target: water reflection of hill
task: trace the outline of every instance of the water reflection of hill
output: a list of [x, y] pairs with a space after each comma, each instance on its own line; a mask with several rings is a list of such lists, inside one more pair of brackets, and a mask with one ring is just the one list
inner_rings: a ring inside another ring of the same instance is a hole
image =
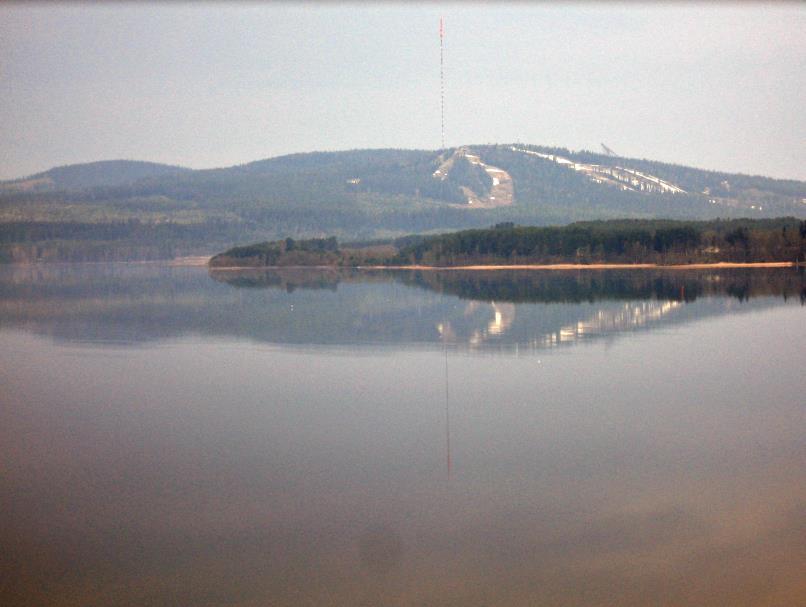
[[551, 272], [367, 272], [324, 270], [217, 272], [210, 277], [204, 269], [117, 265], [11, 266], [0, 269], [0, 327], [25, 330], [62, 340], [128, 344], [194, 335], [249, 339], [269, 343], [305, 345], [437, 345], [446, 341], [470, 349], [501, 350], [542, 349], [714, 316], [805, 301], [804, 273], [787, 269], [774, 270]]
[[535, 272], [514, 270], [510, 271], [462, 271], [442, 272], [420, 271], [399, 274], [399, 279], [406, 284], [474, 300], [544, 303], [614, 300], [651, 299], [691, 302], [702, 296], [728, 296], [743, 300], [763, 296], [799, 297], [806, 300], [803, 272], [789, 269], [770, 270], [748, 269], [721, 269], [717, 270], [650, 270], [568, 271]]
[[518, 303], [573, 303], [611, 299], [664, 299], [690, 302], [704, 296], [728, 296], [743, 300], [764, 296], [798, 297], [806, 302], [806, 284], [802, 270], [782, 269], [723, 269], [682, 271], [678, 270], [542, 271], [507, 270], [483, 271], [362, 271], [325, 268], [319, 269], [288, 268], [272, 270], [212, 271], [211, 278], [235, 287], [281, 288], [291, 292], [298, 288], [311, 289], [323, 288], [335, 290], [341, 282], [383, 282], [391, 280], [443, 294], [454, 295], [464, 299]]

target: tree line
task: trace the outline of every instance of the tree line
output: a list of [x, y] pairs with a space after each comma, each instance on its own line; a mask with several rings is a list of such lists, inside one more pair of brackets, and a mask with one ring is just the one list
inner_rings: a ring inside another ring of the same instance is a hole
[[785, 218], [769, 220], [744, 220], [697, 222], [683, 222], [666, 220], [597, 222], [577, 223], [562, 227], [527, 227], [504, 222], [489, 229], [467, 230], [420, 239], [401, 248], [398, 257], [399, 262], [432, 265], [461, 265], [471, 263], [600, 263], [605, 262], [674, 264], [719, 262], [806, 261], [806, 221]]
[[803, 261], [806, 250], [806, 222], [788, 218], [775, 220], [747, 220], [700, 222], [646, 221], [587, 222], [561, 227], [530, 227], [504, 223], [485, 230], [467, 230], [421, 239], [400, 249], [399, 258], [401, 262], [437, 265], [460, 265], [468, 263], [559, 263], [563, 262], [584, 263], [614, 262], [631, 263], [703, 263], [716, 262]]
[[340, 246], [335, 237], [295, 241], [291, 238], [233, 248], [213, 258], [211, 266], [335, 265], [344, 266], [369, 265], [419, 265], [448, 266], [488, 264], [623, 263], [685, 264], [723, 262], [806, 261], [806, 221], [784, 218], [767, 220], [740, 220], [701, 222], [684, 222], [668, 220], [626, 220], [578, 223], [562, 227], [519, 226], [512, 222], [499, 223], [491, 228], [466, 230], [432, 236], [412, 235], [394, 240], [377, 240]]

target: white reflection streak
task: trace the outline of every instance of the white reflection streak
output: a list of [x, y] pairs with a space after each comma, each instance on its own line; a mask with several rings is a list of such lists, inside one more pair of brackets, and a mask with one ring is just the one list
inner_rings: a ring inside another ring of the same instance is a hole
[[502, 303], [490, 302], [493, 312], [493, 318], [484, 330], [475, 330], [468, 340], [471, 346], [479, 346], [490, 337], [494, 336], [496, 337], [504, 335], [510, 328], [515, 320], [516, 312], [516, 308], [514, 304], [510, 303]]
[[[590, 318], [563, 326], [556, 330], [538, 336], [528, 342], [532, 348], [550, 348], [565, 344], [573, 343], [583, 338], [611, 333], [621, 332], [659, 321], [665, 316], [683, 306], [685, 302], [668, 300], [664, 301], [626, 302], [617, 310], [597, 310]], [[490, 302], [493, 312], [493, 317], [484, 329], [475, 329], [467, 339], [469, 347], [478, 347], [491, 338], [505, 335], [513, 325], [516, 315], [516, 304]], [[440, 340], [456, 342], [457, 336], [449, 321], [436, 324]], [[465, 317], [469, 317], [478, 308], [479, 302], [469, 302], [465, 310]]]
[[669, 300], [664, 302], [642, 302], [638, 304], [627, 303], [619, 310], [611, 312], [600, 310], [587, 320], [579, 321], [574, 324], [561, 327], [558, 331], [545, 334], [532, 341], [533, 347], [552, 347], [557, 345], [576, 341], [584, 336], [617, 332], [646, 325], [651, 322], [659, 320], [671, 312], [681, 307], [683, 302]]

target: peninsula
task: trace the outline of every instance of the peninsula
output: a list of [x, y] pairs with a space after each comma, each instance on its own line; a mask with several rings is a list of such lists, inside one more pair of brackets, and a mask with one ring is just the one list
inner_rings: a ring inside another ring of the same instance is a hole
[[782, 267], [803, 263], [806, 258], [806, 222], [791, 218], [753, 220], [674, 221], [668, 220], [620, 220], [576, 223], [561, 227], [534, 227], [503, 223], [492, 227], [433, 235], [412, 235], [396, 239], [339, 244], [335, 237], [298, 240], [291, 238], [236, 247], [212, 257], [208, 264], [213, 269], [277, 267], [330, 267], [440, 269], [582, 269], [680, 267]]

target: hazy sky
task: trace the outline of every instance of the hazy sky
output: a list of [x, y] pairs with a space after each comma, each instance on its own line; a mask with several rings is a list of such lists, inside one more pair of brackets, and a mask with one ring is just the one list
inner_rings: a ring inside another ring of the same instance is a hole
[[373, 147], [439, 148], [440, 138], [438, 16], [446, 17], [446, 125], [448, 145], [512, 141], [592, 149], [604, 142], [621, 154], [683, 163], [706, 168], [806, 179], [806, 4], [751, 5], [676, 3], [669, 4], [423, 4], [419, 5], [257, 4], [48, 4], [2, 4], [0, 16], [0, 178], [13, 178], [63, 164], [115, 158], [141, 159], [200, 168], [229, 165], [292, 152]]

